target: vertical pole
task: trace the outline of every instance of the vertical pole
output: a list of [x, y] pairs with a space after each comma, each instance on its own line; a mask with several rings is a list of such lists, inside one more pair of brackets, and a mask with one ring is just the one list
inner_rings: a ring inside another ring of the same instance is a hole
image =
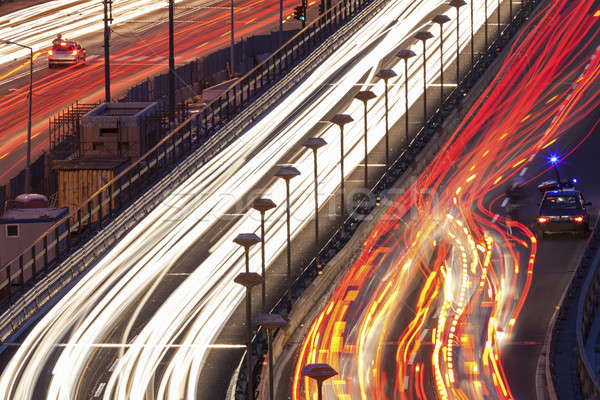
[[422, 40], [423, 46], [423, 110], [424, 114], [423, 117], [423, 125], [425, 126], [427, 122], [427, 103], [426, 82], [426, 47], [425, 40]]
[[500, 35], [501, 15], [501, 2], [502, 1], [498, 0], [497, 15], [497, 35], [498, 39]]
[[273, 366], [272, 343], [272, 334], [271, 329], [267, 329], [268, 350], [269, 364], [269, 391], [270, 395], [269, 400], [275, 400], [274, 394], [273, 371]]
[[367, 102], [363, 100], [364, 106], [364, 149], [365, 153], [364, 164], [365, 162], [364, 171], [364, 183], [365, 189], [368, 189], [368, 148], [367, 137], [368, 139], [367, 131], [368, 127], [367, 116]]
[[266, 313], [266, 281], [265, 260], [265, 226], [264, 228], [265, 220], [265, 212], [261, 211], [261, 271], [263, 279], [262, 286], [262, 313]]
[[[247, 376], [248, 380], [247, 385], [248, 399], [253, 400], [254, 394], [253, 385], [252, 360], [252, 345], [251, 340], [252, 340], [251, 305], [251, 289], [248, 285], [246, 288], [246, 313], [247, 335], [247, 352], [246, 356], [247, 366]], [[248, 263], [246, 268], [248, 271]]]
[[443, 54], [443, 24], [439, 24], [440, 26], [440, 77], [441, 81], [440, 88], [440, 110], [441, 110], [444, 99], [444, 87], [443, 89], [444, 81], [444, 75]]
[[175, 120], [175, 75], [174, 54], [174, 0], [169, 0], [169, 122], [173, 123]]
[[459, 11], [460, 7], [456, 7], [457, 13], [457, 19], [456, 40], [457, 46], [456, 61], [456, 80], [457, 88], [460, 80], [460, 45], [459, 40], [460, 42], [459, 25], [460, 27], [459, 18], [460, 13]]
[[26, 193], [31, 193], [31, 137], [32, 115], [32, 97], [33, 93], [32, 89], [33, 73], [33, 52], [32, 48], [29, 48], [30, 52], [30, 71], [28, 109], [28, 116], [27, 139], [27, 161], [25, 178], [25, 189]]
[[318, 390], [318, 400], [322, 400], [322, 380], [320, 379], [317, 380]]
[[387, 182], [389, 167], [389, 128], [388, 105], [388, 80], [386, 79], [384, 80], [385, 88], [385, 160], [386, 168], [385, 170], [386, 184]]
[[487, 55], [488, 45], [488, 1], [486, 0], [484, 2], [484, 26], [485, 46], [485, 51]]
[[104, 43], [105, 79], [105, 100], [108, 104], [111, 98], [110, 91], [110, 34], [109, 26], [108, 3], [109, 0], [104, 0]]
[[509, 23], [512, 23], [513, 17], [513, 0], [510, 0], [509, 3], [509, 19], [510, 19]]
[[470, 13], [471, 43], [470, 42], [471, 50], [471, 70], [473, 70], [474, 66], [474, 20], [473, 22], [474, 14], [474, 1], [476, 0], [471, 0], [470, 3]]
[[341, 239], [344, 240], [345, 238], [344, 226], [345, 220], [345, 213], [344, 190], [344, 144], [343, 140], [344, 136], [344, 132], [343, 125], [340, 125], [340, 139], [341, 143], [340, 145], [341, 157], [340, 161], [341, 175], [341, 219], [342, 217], [341, 226]]
[[408, 96], [408, 58], [404, 58], [405, 66], [405, 126], [406, 144], [407, 149], [409, 145], [409, 118], [408, 111], [409, 113]]
[[315, 148], [313, 149], [314, 161], [314, 190], [315, 212], [315, 248], [316, 254], [315, 256], [317, 268], [320, 268], [320, 263], [319, 240], [319, 217], [318, 213], [319, 209], [318, 204], [318, 182], [317, 149]]
[[231, 0], [231, 40], [230, 59], [230, 63], [232, 78], [235, 72], [235, 46], [234, 25], [234, 0]]
[[285, 179], [286, 185], [286, 214], [287, 236], [287, 274], [288, 294], [288, 298], [290, 309], [292, 304], [292, 292], [291, 269], [291, 238], [290, 215], [290, 179]]
[[280, 0], [279, 21], [279, 41], [278, 46], [281, 46], [283, 43], [283, 0]]

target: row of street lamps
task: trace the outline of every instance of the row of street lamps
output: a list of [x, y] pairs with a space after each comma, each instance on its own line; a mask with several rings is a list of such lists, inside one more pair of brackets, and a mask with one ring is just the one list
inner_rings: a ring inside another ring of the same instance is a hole
[[[251, 207], [261, 213], [261, 238], [253, 233], [240, 234], [233, 241], [244, 247], [246, 264], [245, 272], [240, 273], [234, 281], [246, 287], [247, 357], [248, 399], [253, 399], [251, 355], [252, 324], [251, 315], [251, 288], [259, 284], [262, 286], [261, 303], [262, 312], [255, 321], [257, 325], [261, 326], [267, 331], [270, 399], [274, 399], [271, 343], [274, 330], [287, 326], [287, 321], [280, 315], [267, 313], [266, 295], [265, 238], [265, 213], [275, 208], [276, 204], [268, 198], [257, 198]], [[275, 175], [284, 180], [286, 185], [287, 275], [287, 298], [290, 308], [292, 303], [290, 200], [290, 181], [301, 173], [294, 166], [282, 166]], [[317, 268], [320, 268], [319, 233], [318, 170], [318, 162], [317, 151], [328, 143], [323, 138], [313, 137], [306, 140], [302, 145], [313, 152], [314, 165], [315, 259]], [[341, 241], [345, 239], [344, 223], [346, 219], [344, 192], [344, 126], [355, 120], [349, 114], [336, 114], [328, 120], [339, 127], [340, 137], [340, 172], [341, 224], [340, 231]], [[397, 76], [396, 72], [391, 69], [382, 69], [376, 75], [385, 83], [385, 165], [387, 178], [390, 167], [389, 120], [388, 92], [389, 80]], [[368, 138], [367, 103], [377, 97], [371, 90], [361, 90], [354, 97], [363, 103], [364, 116], [364, 186], [368, 191]], [[409, 146], [408, 89], [408, 59], [417, 56], [411, 49], [401, 49], [396, 56], [404, 61], [404, 85], [405, 145]], [[305, 367], [302, 372], [303, 375], [317, 380], [320, 400], [322, 381], [338, 374], [328, 364], [313, 364]], [[427, 109], [426, 86], [427, 79], [426, 60], [426, 41], [434, 37], [429, 31], [420, 31], [414, 37], [423, 43], [423, 124], [427, 124]], [[440, 103], [443, 103], [444, 97], [443, 25], [451, 20], [447, 15], [439, 14], [434, 17], [432, 21], [440, 26]], [[261, 274], [249, 272], [249, 247], [261, 242]], [[456, 55], [457, 59], [456, 78], [457, 85], [460, 77], [459, 9], [467, 3], [463, 0], [452, 0], [449, 4], [457, 9], [457, 28]], [[474, 64], [474, 49], [471, 47], [471, 68]], [[471, 26], [471, 46], [473, 45], [473, 26]], [[471, 0], [471, 15], [473, 5]]]

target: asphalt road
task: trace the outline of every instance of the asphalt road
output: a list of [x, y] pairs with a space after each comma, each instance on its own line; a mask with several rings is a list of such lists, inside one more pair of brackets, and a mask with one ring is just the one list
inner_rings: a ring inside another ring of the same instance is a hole
[[[101, 31], [95, 31], [75, 37], [64, 37], [76, 39], [87, 49], [87, 65], [48, 70], [45, 52], [35, 52], [34, 71], [32, 137], [32, 160], [48, 147], [48, 118], [55, 115], [74, 102], [91, 103], [102, 100], [104, 96], [103, 36]], [[130, 86], [168, 70], [167, 11], [166, 7], [139, 17], [111, 25], [111, 96], [118, 99]], [[27, 59], [19, 59], [0, 65], [0, 184], [4, 183], [23, 169], [26, 160], [27, 97], [29, 76]], [[177, 4], [175, 11], [175, 40], [176, 66], [230, 45], [229, 24], [229, 2], [210, 3], [208, 8], [202, 3], [189, 0]], [[278, 30], [279, 1], [266, 4], [254, 0], [236, 2], [236, 38]], [[298, 22], [291, 18], [295, 1], [286, 0], [284, 6], [284, 29], [299, 29]], [[47, 28], [43, 13], [39, 15], [40, 26], [33, 29], [43, 31]], [[316, 4], [313, 0], [310, 4], [309, 19], [315, 12]], [[48, 36], [47, 40], [49, 49], [52, 37]], [[73, 15], [73, 21], [77, 22], [78, 15]], [[5, 33], [12, 40], [10, 31]], [[13, 28], [18, 30], [18, 23]]]

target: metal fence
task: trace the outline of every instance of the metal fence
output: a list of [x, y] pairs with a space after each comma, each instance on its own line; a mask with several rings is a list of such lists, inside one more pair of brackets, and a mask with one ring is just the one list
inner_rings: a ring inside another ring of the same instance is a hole
[[[194, 115], [181, 124], [137, 161], [101, 188], [77, 209], [52, 227], [33, 243], [27, 250], [0, 269], [0, 294], [4, 294], [12, 305], [16, 291], [25, 291], [28, 280], [34, 280], [85, 243], [98, 231], [130, 205], [139, 200], [142, 193], [177, 168], [177, 164], [198, 149], [194, 163], [178, 167], [188, 176], [239, 136], [246, 127], [253, 122], [255, 117], [283, 96], [338, 46], [344, 43], [344, 37], [340, 36], [323, 48], [318, 58], [306, 57], [373, 0], [358, 0], [336, 5], [294, 36], [274, 53], [233, 84], [218, 98], [212, 102], [201, 112]], [[11, 308], [0, 321], [0, 340], [3, 340], [53, 293], [65, 286], [66, 282], [54, 282], [52, 290], [48, 290], [40, 301], [38, 297], [32, 303], [26, 298], [18, 308]], [[94, 242], [95, 247], [92, 254], [82, 254], [82, 261], [69, 270], [70, 279], [94, 261], [119, 235], [114, 235], [99, 243]], [[120, 233], [129, 229], [138, 219], [138, 214], [124, 216]], [[287, 74], [305, 58], [306, 65], [295, 74]], [[244, 108], [270, 89], [250, 110]], [[151, 208], [156, 205], [158, 195], [149, 202]], [[224, 130], [225, 124], [235, 118], [237, 119]], [[174, 187], [168, 186], [162, 189], [164, 193]], [[150, 212], [144, 207], [144, 213]]]

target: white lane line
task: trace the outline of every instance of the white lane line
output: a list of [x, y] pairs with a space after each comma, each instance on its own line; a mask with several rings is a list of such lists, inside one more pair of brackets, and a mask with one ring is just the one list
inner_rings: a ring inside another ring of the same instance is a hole
[[525, 172], [526, 174], [527, 168], [528, 167], [524, 167], [521, 171], [519, 175], [522, 176], [524, 176]]
[[416, 357], [416, 352], [414, 352], [411, 356], [409, 360], [408, 364], [411, 365], [413, 364]]
[[103, 390], [107, 383], [103, 382], [101, 383], [100, 383], [94, 395], [94, 398], [99, 398], [101, 395]]
[[429, 328], [427, 328], [423, 330], [420, 336], [420, 341], [423, 342], [423, 339], [424, 341], [426, 335], [428, 334], [429, 330]]
[[505, 207], [508, 202], [509, 199], [507, 198], [505, 198], [501, 204], [501, 207]]
[[491, 222], [494, 223], [496, 222], [499, 216], [499, 214], [495, 214]]
[[118, 362], [119, 358], [115, 358], [115, 359], [111, 365], [108, 371], [111, 372], [113, 371], [116, 366], [117, 362]]
[[407, 376], [404, 377], [403, 387], [405, 391], [408, 389], [409, 377]]

